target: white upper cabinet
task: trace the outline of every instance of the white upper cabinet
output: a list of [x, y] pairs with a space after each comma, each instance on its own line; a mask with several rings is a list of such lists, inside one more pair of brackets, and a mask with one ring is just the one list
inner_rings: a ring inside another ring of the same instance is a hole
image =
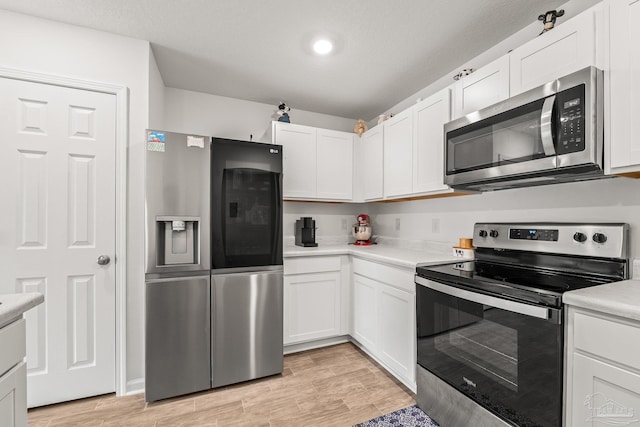
[[384, 133], [384, 166], [383, 164], [384, 172], [384, 198], [390, 198], [411, 195], [413, 184], [413, 118], [411, 109], [408, 109], [388, 120], [383, 123]]
[[605, 116], [605, 128], [609, 133], [606, 145], [610, 150], [610, 156], [605, 155], [605, 159], [610, 158], [610, 172], [615, 173], [636, 172], [640, 170], [640, 109], [640, 1], [634, 0], [611, 0], [610, 5], [610, 110]]
[[369, 130], [362, 135], [355, 161], [359, 165], [355, 168], [362, 174], [363, 197], [364, 201], [371, 201], [383, 199], [383, 126], [379, 125]]
[[324, 129], [317, 129], [317, 198], [322, 199], [345, 200], [351, 201], [353, 192], [353, 148], [354, 134]]
[[299, 198], [308, 199], [315, 198], [317, 181], [316, 174], [316, 129], [311, 127], [284, 123], [274, 122], [273, 138], [275, 143], [283, 146], [283, 198]]
[[445, 191], [450, 189], [443, 183], [444, 165], [444, 124], [450, 120], [451, 98], [451, 90], [447, 88], [420, 102], [413, 107], [414, 142], [413, 147], [413, 193], [428, 193]]
[[453, 119], [458, 118], [496, 103], [509, 97], [509, 57], [506, 55], [490, 63], [477, 70], [471, 74], [459, 79], [454, 85], [454, 98]]
[[352, 197], [353, 175], [353, 142], [354, 134], [280, 122], [273, 122], [273, 143], [283, 145], [283, 199], [313, 200], [351, 201]]
[[603, 64], [599, 64], [597, 53], [598, 43], [596, 37], [601, 30], [602, 25], [598, 25], [602, 19], [602, 5], [600, 4], [564, 22], [558, 23], [553, 30], [546, 32], [511, 52], [509, 56], [510, 60], [510, 95], [513, 96], [544, 84], [553, 80], [589, 66], [598, 66], [602, 68]]

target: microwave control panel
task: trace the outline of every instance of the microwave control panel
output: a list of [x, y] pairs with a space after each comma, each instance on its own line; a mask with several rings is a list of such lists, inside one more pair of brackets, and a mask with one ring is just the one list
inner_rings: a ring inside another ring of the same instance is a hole
[[557, 114], [559, 119], [558, 124], [559, 131], [556, 146], [556, 150], [557, 154], [564, 154], [582, 151], [585, 149], [585, 107], [584, 103], [585, 99], [585, 85], [580, 85], [561, 92], [557, 94], [556, 103]]

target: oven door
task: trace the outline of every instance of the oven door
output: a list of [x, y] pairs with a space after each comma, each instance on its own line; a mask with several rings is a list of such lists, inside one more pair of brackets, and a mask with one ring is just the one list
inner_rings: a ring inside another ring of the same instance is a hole
[[563, 332], [561, 321], [561, 310], [521, 303], [429, 280], [416, 276], [417, 330], [417, 358], [418, 364], [497, 415], [518, 425], [532, 425], [561, 426], [563, 370], [562, 366]]

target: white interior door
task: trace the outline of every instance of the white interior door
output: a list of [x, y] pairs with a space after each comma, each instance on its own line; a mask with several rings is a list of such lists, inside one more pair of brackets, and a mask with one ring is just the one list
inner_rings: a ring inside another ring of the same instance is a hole
[[[115, 193], [115, 139], [116, 97], [109, 94], [4, 78], [0, 78], [0, 164], [2, 212], [0, 227], [0, 293], [41, 292], [45, 297], [45, 303], [27, 312], [27, 383], [28, 405], [32, 407], [115, 391]], [[112, 262], [100, 266], [96, 260], [103, 255], [110, 257]]]

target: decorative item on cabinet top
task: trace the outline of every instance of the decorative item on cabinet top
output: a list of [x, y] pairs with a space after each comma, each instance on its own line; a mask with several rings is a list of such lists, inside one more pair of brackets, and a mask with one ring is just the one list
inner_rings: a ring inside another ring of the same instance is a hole
[[287, 106], [283, 100], [279, 105], [278, 107], [278, 111], [276, 113], [278, 116], [278, 121], [283, 122], [290, 123], [290, 119], [289, 115], [290, 107]]
[[460, 72], [452, 77], [454, 78], [453, 79], [457, 81], [464, 77], [469, 75], [475, 71], [475, 69], [471, 68], [467, 68], [469, 69], [464, 69]]
[[391, 113], [387, 115], [383, 114], [378, 116], [377, 124], [381, 124], [385, 121], [393, 117], [393, 113]]
[[557, 18], [563, 16], [565, 12], [561, 9], [562, 10], [552, 10], [538, 16], [538, 20], [543, 21], [544, 27], [542, 31], [539, 35], [540, 35], [554, 28], [555, 23]]
[[360, 136], [365, 132], [369, 129], [368, 128], [364, 122], [364, 120], [362, 119], [358, 119], [356, 124], [354, 128], [354, 132], [359, 136]]

